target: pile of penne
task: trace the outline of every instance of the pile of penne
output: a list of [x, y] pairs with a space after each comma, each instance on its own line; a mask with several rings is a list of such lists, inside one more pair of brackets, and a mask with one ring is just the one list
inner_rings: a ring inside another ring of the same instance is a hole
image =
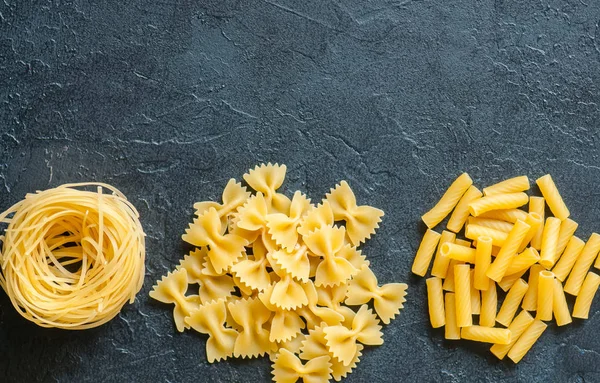
[[[433, 259], [430, 278], [426, 280], [429, 312], [432, 328], [445, 327], [445, 339], [464, 339], [492, 343], [491, 352], [502, 360], [506, 355], [517, 364], [531, 348], [547, 327], [546, 322], [555, 320], [559, 327], [573, 322], [571, 317], [587, 319], [593, 298], [600, 284], [600, 276], [589, 270], [600, 251], [600, 235], [593, 233], [586, 243], [574, 234], [579, 224], [568, 218], [570, 213], [549, 174], [535, 180], [543, 197], [529, 196], [525, 193], [531, 187], [527, 175], [512, 178], [483, 189], [483, 193], [476, 188], [468, 174], [463, 173], [450, 186], [436, 205], [421, 218], [428, 228], [417, 251], [411, 271], [420, 276], [425, 276]], [[432, 230], [451, 213], [446, 229], [439, 233]], [[564, 292], [576, 297], [572, 311], [570, 311]], [[498, 287], [506, 294], [498, 310]], [[546, 204], [554, 215], [545, 218]], [[467, 240], [457, 238], [462, 229]], [[474, 324], [473, 315], [479, 315], [478, 323]], [[600, 269], [600, 257], [593, 266]], [[519, 209], [528, 204], [528, 211]]]

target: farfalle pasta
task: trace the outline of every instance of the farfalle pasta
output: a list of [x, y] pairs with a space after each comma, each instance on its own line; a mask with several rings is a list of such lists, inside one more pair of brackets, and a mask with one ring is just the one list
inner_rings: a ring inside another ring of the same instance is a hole
[[[297, 190], [290, 199], [280, 189], [285, 179], [286, 165], [263, 164], [249, 171], [243, 178], [254, 193], [234, 179], [229, 180], [222, 195], [222, 203], [206, 201], [194, 204], [196, 216], [181, 239], [196, 247], [183, 257], [176, 269], [157, 282], [150, 295], [161, 302], [176, 305], [173, 312], [176, 328], [180, 331], [190, 329], [207, 335], [206, 354], [210, 363], [233, 357], [252, 358], [268, 355], [273, 364], [272, 374], [274, 382], [295, 382], [299, 379], [309, 383], [340, 381], [355, 369], [366, 345], [379, 345], [383, 343], [381, 322], [388, 325], [405, 303], [406, 285], [397, 283], [380, 285], [370, 268], [370, 262], [358, 247], [375, 233], [384, 212], [371, 206], [358, 205], [355, 196], [347, 182], [342, 181], [319, 203], [313, 204], [307, 195]], [[198, 295], [188, 295], [188, 284], [198, 284]], [[372, 301], [375, 313], [365, 305]]]

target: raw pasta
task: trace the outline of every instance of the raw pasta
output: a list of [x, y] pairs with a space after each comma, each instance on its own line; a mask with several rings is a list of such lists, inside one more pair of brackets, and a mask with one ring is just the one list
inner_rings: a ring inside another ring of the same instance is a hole
[[467, 220], [467, 225], [477, 225], [489, 228], [508, 233], [512, 229], [513, 225], [512, 223], [497, 219], [476, 217], [471, 216]]
[[583, 283], [580, 291], [575, 302], [573, 310], [573, 317], [578, 318], [587, 319], [591, 305], [591, 304], [600, 284], [600, 276], [592, 272], [589, 272], [586, 277]]
[[456, 238], [456, 234], [449, 231], [444, 230], [441, 235], [431, 271], [431, 275], [441, 278], [446, 278], [448, 267], [451, 259], [441, 254], [441, 248], [443, 244], [447, 242], [454, 243]]
[[557, 258], [557, 251], [558, 239], [560, 228], [560, 219], [553, 217], [548, 217], [546, 220], [542, 236], [542, 240], [539, 263], [548, 269], [553, 267]]
[[490, 281], [488, 289], [481, 292], [481, 303], [480, 318], [479, 325], [486, 327], [494, 327], [496, 320], [497, 307], [498, 303], [497, 293], [496, 286], [495, 282]]
[[456, 298], [456, 311], [457, 325], [460, 327], [472, 326], [472, 310], [471, 306], [470, 279], [470, 267], [467, 265], [456, 265], [454, 268], [454, 275]]
[[486, 274], [488, 268], [491, 263], [492, 239], [486, 236], [480, 236], [478, 239], [475, 258], [474, 279], [474, 287], [479, 290], [487, 290], [489, 285], [490, 281]]
[[531, 196], [529, 203], [529, 213], [535, 213], [541, 218], [541, 222], [534, 236], [532, 237], [530, 242], [532, 247], [534, 247], [537, 251], [541, 250], [542, 237], [543, 233], [543, 223], [545, 216], [545, 201], [543, 197]]
[[523, 239], [530, 227], [525, 222], [518, 220], [511, 231], [504, 245], [488, 269], [486, 275], [491, 279], [498, 282], [502, 279], [506, 272], [512, 259], [515, 255]]
[[566, 279], [567, 275], [571, 272], [572, 268], [580, 254], [585, 245], [585, 242], [576, 236], [572, 236], [569, 241], [567, 246], [558, 262], [552, 270], [558, 280], [562, 282]]
[[489, 349], [498, 359], [502, 360], [523, 333], [534, 321], [534, 319], [527, 311], [523, 310], [517, 316], [510, 324], [508, 328], [511, 334], [511, 341], [507, 344], [495, 344]]
[[464, 225], [469, 215], [468, 207], [470, 203], [476, 200], [482, 196], [482, 194], [475, 186], [471, 185], [460, 199], [448, 221], [447, 226], [448, 229], [456, 233], [460, 231]]
[[529, 288], [524, 298], [521, 306], [524, 310], [533, 311], [537, 310], [538, 285], [539, 273], [546, 269], [542, 266], [538, 264], [533, 265], [529, 271], [529, 277], [528, 282]]
[[505, 209], [510, 209], [517, 208], [524, 205], [528, 202], [529, 198], [524, 192], [517, 193], [499, 194], [491, 196], [486, 196], [476, 200], [469, 205], [469, 210], [472, 215], [476, 217], [486, 212], [494, 210]]
[[600, 235], [596, 233], [592, 233], [576, 261], [564, 286], [564, 292], [577, 296], [583, 283], [586, 274], [600, 251]]
[[464, 193], [467, 191], [472, 184], [472, 180], [467, 173], [463, 173], [456, 179], [446, 191], [442, 197], [433, 208], [422, 216], [422, 219], [429, 229], [433, 228], [443, 220], [455, 207]]
[[564, 292], [562, 286], [561, 282], [556, 279], [555, 278], [553, 286], [553, 303], [552, 310], [558, 326], [562, 326], [571, 323], [572, 321]]
[[535, 319], [522, 334], [513, 346], [508, 353], [508, 357], [515, 363], [518, 363], [523, 357], [531, 348], [546, 329], [548, 325], [537, 319]]
[[475, 263], [476, 250], [472, 248], [451, 243], [447, 242], [441, 245], [441, 255], [448, 258], [468, 263]]
[[481, 236], [490, 237], [494, 246], [498, 246], [501, 247], [505, 242], [509, 233], [503, 231], [487, 227], [474, 224], [468, 224], [465, 233], [466, 237], [473, 240], [477, 240]]
[[537, 313], [536, 318], [544, 321], [548, 321], [552, 320], [553, 296], [554, 286], [554, 276], [551, 272], [544, 270], [539, 273], [538, 281], [537, 304]]
[[511, 288], [508, 292], [502, 305], [496, 317], [496, 321], [504, 326], [508, 326], [512, 322], [514, 317], [521, 302], [529, 286], [526, 282], [521, 279], [519, 279]]
[[478, 326], [461, 327], [461, 338], [464, 339], [488, 343], [500, 344], [502, 345], [509, 344], [511, 339], [511, 332], [507, 329]]
[[430, 321], [433, 328], [437, 328], [441, 327], [445, 325], [445, 320], [444, 299], [443, 295], [442, 282], [440, 278], [432, 277], [427, 279], [428, 305]]
[[428, 229], [424, 235], [414, 260], [413, 262], [412, 271], [415, 275], [424, 276], [428, 269], [430, 264], [436, 248], [440, 240], [441, 235], [433, 230]]
[[530, 186], [529, 180], [527, 176], [520, 176], [508, 179], [487, 187], [483, 189], [484, 196], [489, 196], [493, 195], [510, 193], [521, 192], [529, 190]]
[[446, 293], [444, 301], [445, 301], [445, 339], [456, 340], [460, 339], [460, 329], [457, 324], [456, 310], [455, 293]]
[[515, 209], [504, 209], [494, 210], [483, 213], [478, 216], [478, 218], [486, 218], [500, 220], [512, 223], [514, 224], [517, 220], [525, 221], [527, 216], [526, 212], [522, 210], [514, 208]]
[[562, 221], [569, 217], [570, 213], [559, 192], [551, 176], [548, 174], [537, 179], [536, 182], [550, 209], [554, 215], [556, 217]]

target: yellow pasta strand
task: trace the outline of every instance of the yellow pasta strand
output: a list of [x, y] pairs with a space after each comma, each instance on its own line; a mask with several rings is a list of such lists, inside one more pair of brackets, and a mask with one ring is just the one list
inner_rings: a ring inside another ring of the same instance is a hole
[[476, 341], [481, 342], [499, 344], [509, 344], [511, 339], [511, 333], [509, 329], [495, 328], [486, 327], [478, 326], [470, 326], [468, 327], [463, 327], [461, 330], [461, 338], [463, 339]]
[[499, 283], [498, 281], [498, 286], [500, 286], [503, 291], [507, 291], [511, 288], [512, 288], [515, 283], [516, 282], [524, 275], [527, 270], [523, 270], [521, 271], [511, 275], [505, 275]]
[[596, 233], [592, 233], [576, 261], [564, 286], [564, 291], [572, 295], [578, 295], [582, 284], [587, 273], [594, 260], [600, 251], [600, 235]]
[[474, 287], [479, 290], [487, 291], [490, 281], [486, 274], [487, 270], [491, 263], [492, 238], [485, 236], [478, 237], [475, 260], [474, 277]]
[[573, 310], [573, 317], [577, 318], [586, 319], [588, 318], [590, 308], [594, 297], [600, 285], [600, 276], [592, 272], [589, 272], [586, 277], [583, 283], [580, 291], [575, 302]]
[[491, 196], [487, 196], [476, 200], [469, 205], [469, 210], [472, 215], [476, 217], [486, 212], [494, 210], [505, 209], [510, 209], [517, 208], [524, 205], [528, 202], [529, 198], [527, 194], [521, 192], [517, 193], [500, 194]]
[[513, 225], [512, 223], [497, 219], [476, 217], [470, 216], [467, 221], [467, 225], [476, 225], [485, 227], [489, 228], [508, 233], [512, 229]]
[[440, 234], [432, 230], [428, 229], [425, 234], [422, 240], [413, 262], [412, 268], [412, 272], [417, 275], [421, 276], [425, 275], [429, 267], [432, 258], [441, 236]]
[[508, 292], [502, 305], [496, 317], [496, 321], [504, 326], [508, 326], [512, 322], [518, 308], [529, 286], [523, 279], [519, 279]]
[[437, 328], [441, 327], [445, 325], [445, 320], [444, 299], [443, 294], [442, 283], [441, 279], [435, 277], [431, 277], [426, 280], [427, 289], [428, 295], [428, 304], [430, 321], [433, 328]]
[[457, 238], [454, 242], [455, 244], [467, 247], [471, 247], [472, 243], [471, 241], [466, 240]]
[[498, 303], [496, 286], [495, 282], [492, 281], [491, 280], [487, 290], [483, 290], [481, 293], [481, 300], [480, 321], [479, 325], [486, 327], [494, 327], [496, 320], [497, 307]]
[[570, 213], [559, 192], [551, 176], [548, 174], [537, 179], [536, 182], [550, 209], [554, 215], [556, 217], [562, 221], [569, 217]]
[[456, 311], [457, 325], [460, 327], [472, 326], [472, 316], [470, 286], [470, 267], [467, 265], [456, 265], [454, 268], [454, 279], [456, 294]]
[[478, 315], [480, 314], [481, 306], [481, 295], [479, 290], [475, 289], [474, 284], [474, 271], [472, 268], [470, 271], [470, 279], [471, 287], [470, 285], [471, 305], [471, 313], [474, 315]]
[[460, 231], [464, 225], [469, 215], [468, 207], [470, 203], [476, 200], [482, 196], [482, 194], [475, 186], [471, 185], [460, 199], [448, 221], [447, 226], [448, 230], [450, 230], [456, 233]]
[[572, 319], [570, 315], [569, 310], [564, 292], [562, 286], [561, 282], [556, 279], [555, 278], [553, 286], [553, 312], [556, 322], [558, 326], [563, 326], [568, 324], [572, 322]]
[[554, 286], [554, 275], [550, 271], [544, 270], [539, 273], [538, 281], [537, 304], [537, 312], [536, 319], [548, 321], [552, 320], [553, 296]]
[[468, 239], [477, 240], [478, 237], [483, 236], [490, 237], [492, 240], [494, 246], [502, 246], [506, 240], [508, 233], [506, 232], [483, 226], [475, 225], [476, 224], [471, 224], [466, 227], [465, 235]]
[[512, 223], [514, 224], [517, 220], [525, 221], [527, 216], [526, 212], [522, 210], [514, 208], [515, 209], [506, 209], [494, 210], [483, 213], [478, 216], [478, 218], [484, 218], [500, 220]]
[[441, 255], [448, 258], [468, 263], [474, 263], [476, 250], [472, 248], [451, 243], [447, 242], [441, 246]]
[[507, 275], [511, 275], [519, 272], [528, 270], [531, 266], [539, 261], [540, 257], [539, 253], [533, 248], [529, 246], [526, 250], [512, 258], [512, 260], [506, 272]]
[[516, 342], [513, 346], [508, 353], [508, 357], [515, 363], [519, 362], [531, 348], [546, 329], [547, 325], [540, 320], [536, 319], [523, 333]]
[[538, 285], [539, 273], [545, 270], [545, 268], [538, 264], [534, 264], [531, 268], [529, 272], [529, 277], [528, 282], [529, 288], [525, 296], [521, 307], [525, 310], [532, 311], [536, 311], [537, 307]]
[[454, 267], [457, 265], [465, 263], [463, 262], [452, 259], [450, 262], [446, 279], [444, 279], [443, 288], [446, 291], [454, 292], [455, 291], [454, 274]]
[[530, 186], [529, 180], [527, 176], [519, 176], [517, 177], [511, 178], [500, 182], [485, 188], [483, 190], [484, 195], [487, 196], [510, 193], [521, 192], [529, 190]]
[[519, 253], [523, 251], [530, 243], [534, 236], [536, 235], [539, 228], [543, 223], [542, 217], [538, 214], [534, 212], [530, 212], [524, 222], [531, 226], [528, 232], [525, 236], [518, 250]]
[[553, 268], [557, 258], [557, 249], [559, 232], [561, 223], [559, 219], [554, 217], [548, 217], [545, 223], [542, 238], [542, 242], [540, 254], [540, 259], [539, 263], [547, 269]]
[[517, 250], [530, 227], [525, 222], [518, 220], [511, 231], [505, 243], [495, 260], [491, 265], [486, 274], [491, 279], [497, 282], [501, 280], [505, 274], [513, 257], [515, 256]]
[[543, 223], [545, 215], [545, 201], [543, 197], [531, 196], [529, 203], [529, 213], [535, 213], [539, 215], [542, 221], [539, 226], [537, 231], [531, 239], [530, 243], [532, 247], [539, 251], [541, 249], [543, 230]]
[[462, 196], [472, 184], [472, 180], [467, 173], [463, 173], [453, 182], [436, 205], [429, 211], [422, 216], [422, 220], [430, 229], [434, 227], [438, 224], [452, 211], [459, 201]]
[[435, 276], [443, 279], [446, 278], [449, 263], [451, 259], [441, 254], [441, 248], [443, 244], [447, 242], [454, 243], [456, 238], [456, 234], [449, 231], [444, 230], [441, 234], [437, 251], [434, 260], [431, 272], [432, 276]]
[[457, 324], [455, 293], [446, 293], [445, 296], [445, 339], [452, 340], [456, 340], [460, 339], [460, 329]]
[[574, 234], [578, 227], [578, 223], [569, 218], [568, 218], [561, 222], [556, 251], [557, 257], [560, 257]]
[[585, 245], [585, 242], [576, 236], [572, 236], [561, 257], [555, 266], [552, 270], [558, 280], [562, 282], [566, 279], [577, 259], [581, 253]]
[[515, 318], [508, 327], [511, 334], [511, 340], [508, 344], [504, 345], [500, 344], [495, 344], [489, 349], [498, 359], [502, 360], [524, 332], [534, 321], [534, 319], [527, 311], [523, 310]]

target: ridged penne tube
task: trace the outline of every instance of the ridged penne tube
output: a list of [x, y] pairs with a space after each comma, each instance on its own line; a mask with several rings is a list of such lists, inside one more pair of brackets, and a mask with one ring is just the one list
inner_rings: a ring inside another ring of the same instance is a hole
[[465, 327], [461, 329], [461, 338], [463, 339], [476, 341], [481, 342], [499, 344], [509, 344], [511, 339], [511, 333], [508, 329], [498, 328], [494, 328], [479, 326], [471, 326], [469, 327]]
[[472, 268], [470, 271], [470, 281], [471, 287], [470, 285], [471, 305], [471, 313], [474, 315], [478, 315], [480, 314], [481, 304], [481, 295], [479, 290], [475, 289], [474, 284], [474, 271]]
[[492, 239], [486, 236], [479, 236], [477, 242], [477, 246], [476, 250], [474, 274], [474, 285], [475, 289], [486, 291], [488, 288], [490, 281], [486, 274], [486, 272], [491, 263]]
[[445, 339], [454, 340], [460, 339], [460, 329], [457, 325], [456, 318], [456, 310], [455, 293], [445, 293], [445, 323], [446, 321], [445, 330]]
[[530, 212], [524, 222], [531, 226], [528, 232], [525, 236], [517, 252], [522, 252], [529, 244], [538, 231], [538, 229], [542, 224], [543, 219], [540, 215], [534, 212]]
[[471, 224], [466, 226], [465, 235], [466, 237], [473, 240], [477, 240], [478, 237], [482, 236], [486, 236], [492, 238], [493, 245], [498, 246], [502, 246], [504, 243], [509, 233], [498, 230], [483, 226]]
[[600, 250], [600, 235], [596, 233], [592, 233], [581, 252], [574, 265], [570, 273], [564, 286], [564, 292], [577, 296], [589, 269]]
[[412, 267], [412, 272], [415, 274], [423, 277], [426, 273], [429, 267], [430, 263], [439, 241], [441, 236], [440, 234], [432, 230], [428, 229], [423, 237], [418, 250], [414, 259]]
[[555, 278], [553, 286], [553, 312], [556, 322], [558, 326], [562, 326], [571, 323], [572, 319], [569, 310], [564, 292], [562, 287], [562, 283]]
[[498, 281], [498, 286], [505, 292], [511, 289], [515, 283], [516, 282], [524, 275], [527, 270], [523, 270], [521, 271], [511, 275], [505, 275], [499, 283]]
[[442, 221], [455, 207], [463, 195], [472, 184], [472, 180], [467, 173], [463, 173], [451, 184], [442, 197], [434, 207], [422, 216], [422, 220], [430, 229], [434, 227]]
[[482, 226], [504, 232], [508, 233], [512, 229], [513, 225], [512, 223], [497, 219], [474, 217], [470, 216], [467, 221], [467, 225], [472, 225], [470, 224]]
[[538, 264], [534, 264], [529, 271], [529, 277], [528, 282], [529, 288], [524, 298], [521, 306], [524, 310], [533, 311], [537, 310], [538, 281], [540, 272], [545, 270], [545, 268]]
[[541, 321], [536, 319], [523, 333], [516, 342], [513, 346], [508, 353], [508, 357], [515, 363], [519, 362], [531, 348], [546, 329], [547, 325]]
[[585, 245], [585, 242], [576, 236], [572, 236], [569, 241], [567, 246], [559, 260], [556, 264], [552, 271], [555, 275], [555, 276], [559, 281], [564, 282], [571, 270], [577, 259], [581, 253]]
[[469, 210], [472, 215], [476, 217], [486, 212], [494, 210], [505, 209], [510, 209], [517, 208], [524, 205], [528, 202], [529, 198], [527, 194], [521, 192], [519, 193], [515, 193], [501, 194], [483, 197], [473, 202], [469, 205]]
[[506, 272], [506, 275], [511, 275], [530, 268], [533, 265], [539, 261], [540, 257], [539, 253], [533, 247], [529, 247], [521, 253], [516, 255], [512, 260]]
[[461, 261], [457, 261], [452, 259], [450, 262], [448, 269], [448, 272], [443, 284], [443, 290], [446, 291], [454, 292], [455, 290], [454, 275], [454, 267], [457, 265], [465, 263]]
[[531, 239], [530, 243], [532, 247], [539, 251], [541, 248], [543, 229], [543, 223], [545, 216], [545, 201], [543, 197], [531, 196], [529, 203], [529, 213], [537, 213], [540, 217], [542, 221], [538, 228], [536, 233]]
[[453, 212], [448, 221], [447, 226], [448, 230], [450, 230], [456, 233], [460, 231], [464, 225], [469, 215], [469, 211], [468, 207], [470, 203], [482, 197], [482, 193], [475, 186], [471, 185], [463, 195], [456, 206]]
[[586, 277], [584, 281], [578, 296], [577, 296], [573, 310], [573, 317], [578, 318], [584, 319], [588, 319], [589, 311], [594, 297], [600, 285], [600, 276], [592, 272], [588, 272]]
[[496, 317], [496, 321], [504, 326], [508, 326], [512, 322], [518, 308], [529, 286], [523, 279], [519, 279], [508, 292], [502, 305]]
[[454, 242], [455, 244], [467, 247], [471, 247], [472, 243], [471, 241], [460, 239], [457, 238]]
[[444, 243], [449, 242], [454, 243], [456, 238], [456, 234], [446, 230], [444, 230], [441, 234], [437, 251], [434, 260], [431, 272], [431, 275], [438, 277], [443, 279], [446, 278], [450, 258], [446, 257], [441, 254], [441, 248]]
[[551, 176], [548, 174], [537, 179], [536, 182], [541, 192], [554, 216], [562, 221], [569, 217], [570, 213], [559, 192]]
[[554, 276], [552, 272], [545, 270], [539, 273], [537, 289], [537, 310], [536, 319], [547, 321], [552, 320], [553, 297], [554, 287]]
[[542, 238], [542, 242], [540, 254], [540, 259], [539, 263], [547, 269], [549, 269], [553, 267], [556, 261], [557, 257], [556, 251], [558, 242], [558, 237], [560, 229], [560, 219], [553, 217], [548, 217], [545, 223]]
[[472, 248], [451, 243], [447, 242], [441, 246], [441, 255], [456, 260], [473, 264], [475, 261], [476, 250]]
[[428, 297], [428, 305], [430, 321], [433, 328], [437, 328], [441, 327], [445, 325], [445, 321], [444, 298], [441, 279], [436, 277], [431, 277], [426, 280], [427, 289]]
[[484, 196], [489, 196], [498, 194], [502, 194], [520, 192], [524, 191], [529, 190], [530, 186], [529, 180], [527, 176], [518, 176], [500, 182], [487, 187], [483, 189]]
[[471, 305], [470, 282], [470, 269], [469, 265], [463, 265], [455, 265], [454, 270], [455, 296], [456, 300], [456, 311], [457, 325], [460, 327], [467, 327], [472, 325], [472, 312]]
[[481, 305], [479, 325], [486, 327], [494, 327], [497, 310], [498, 301], [497, 296], [496, 284], [491, 280], [487, 290], [483, 290], [481, 293]]
[[505, 209], [495, 210], [489, 211], [478, 216], [480, 218], [487, 218], [500, 220], [512, 223], [514, 224], [517, 220], [526, 221], [527, 212], [516, 208], [514, 209]]
[[508, 329], [511, 333], [511, 342], [505, 345], [495, 344], [489, 349], [498, 359], [502, 360], [526, 329], [533, 323], [534, 319], [527, 311], [523, 310], [515, 318], [508, 327]]
[[561, 222], [556, 251], [557, 259], [559, 259], [578, 227], [578, 223], [569, 218], [568, 218]]
[[512, 259], [515, 255], [523, 239], [530, 227], [524, 221], [518, 220], [509, 234], [505, 242], [493, 263], [490, 266], [486, 274], [491, 279], [498, 282], [502, 279], [506, 272]]

